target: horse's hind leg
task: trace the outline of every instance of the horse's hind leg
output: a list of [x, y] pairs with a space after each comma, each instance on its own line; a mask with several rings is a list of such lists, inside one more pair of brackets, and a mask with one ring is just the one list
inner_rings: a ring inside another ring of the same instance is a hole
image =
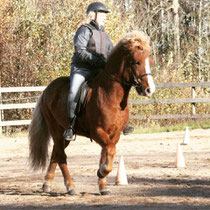
[[99, 190], [101, 194], [102, 195], [106, 195], [110, 193], [108, 189], [107, 188], [106, 180], [106, 176], [111, 172], [113, 167], [113, 163], [114, 157], [116, 153], [116, 146], [113, 144], [111, 144], [107, 146], [102, 148], [101, 155], [100, 164], [99, 169], [97, 174], [99, 178], [98, 180]]
[[73, 195], [77, 194], [76, 190], [74, 189], [75, 187], [72, 179], [69, 172], [68, 167], [67, 169], [66, 154], [65, 157], [65, 161], [63, 162], [64, 161], [59, 161], [59, 166], [62, 172], [64, 179], [64, 183], [66, 187], [68, 194]]
[[[45, 181], [42, 188], [43, 188], [43, 191], [48, 192], [52, 191], [51, 190], [52, 181], [53, 181], [55, 173], [55, 170], [58, 163], [58, 159], [57, 156], [58, 150], [55, 145], [54, 145], [51, 157], [51, 160], [45, 177]], [[67, 168], [67, 164], [65, 164], [65, 163], [66, 162], [61, 160], [59, 165], [61, 170], [64, 177], [64, 182], [66, 186], [67, 190], [70, 194], [75, 194], [75, 190], [73, 190], [74, 185], [69, 173], [68, 169]], [[69, 143], [70, 142], [65, 141], [65, 147], [67, 147]], [[63, 161], [64, 163], [62, 163]], [[65, 154], [64, 155], [65, 157]], [[66, 160], [66, 157], [65, 158]]]
[[[53, 179], [54, 179], [55, 171], [57, 164], [57, 163], [58, 162], [54, 161], [53, 154], [54, 152], [52, 152], [51, 160], [49, 165], [48, 168], [45, 178], [45, 181], [42, 187], [43, 191], [45, 192], [49, 192], [51, 191], [51, 187]], [[52, 150], [54, 151], [54, 149]]]
[[54, 144], [50, 163], [45, 177], [45, 181], [43, 186], [43, 190], [48, 192], [49, 191], [50, 191], [51, 184], [54, 178], [55, 171], [57, 164], [58, 164], [62, 172], [64, 178], [64, 182], [68, 193], [74, 195], [72, 194], [76, 194], [76, 191], [74, 189], [74, 184], [67, 167], [67, 157], [64, 150], [68, 146], [69, 142], [64, 140], [63, 135], [64, 129], [58, 125], [56, 121], [53, 116], [52, 116], [48, 110], [42, 110], [45, 115], [45, 119], [48, 125], [49, 130], [51, 135], [53, 139]]
[[[69, 171], [67, 167], [67, 162], [66, 160], [67, 158], [64, 150], [66, 146], [67, 146], [69, 142], [66, 141], [61, 137], [58, 142], [58, 138], [57, 138], [53, 138], [54, 142], [54, 145], [50, 163], [45, 177], [45, 181], [43, 186], [43, 190], [45, 191], [49, 191], [50, 189], [50, 187], [54, 177], [55, 171], [57, 164], [58, 164], [62, 172], [64, 179], [64, 183], [66, 187], [67, 191], [70, 195], [72, 195], [76, 194], [75, 187], [72, 179], [70, 175]], [[66, 142], [66, 145], [64, 145], [65, 143]]]

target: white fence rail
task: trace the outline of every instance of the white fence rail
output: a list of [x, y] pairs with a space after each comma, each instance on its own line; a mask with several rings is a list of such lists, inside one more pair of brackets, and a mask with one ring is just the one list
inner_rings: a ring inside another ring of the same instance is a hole
[[[193, 98], [181, 99], [162, 99], [140, 100], [130, 100], [131, 105], [132, 104], [154, 104], [161, 103], [165, 104], [178, 103], [190, 103], [192, 107], [192, 112], [191, 114], [183, 115], [159, 115], [143, 116], [139, 115], [131, 116], [131, 119], [170, 119], [191, 118], [210, 118], [210, 114], [206, 113], [200, 114], [196, 114], [196, 103], [210, 103], [210, 98], [195, 98], [196, 96], [196, 87], [210, 87], [210, 82], [204, 82], [202, 83], [168, 83], [156, 84], [157, 88], [164, 88], [185, 87], [191, 87], [192, 92], [191, 97]], [[33, 108], [34, 108], [36, 103], [31, 103], [9, 104], [2, 104], [1, 101], [1, 97], [2, 93], [29, 92], [40, 92], [44, 90], [46, 86], [39, 86], [37, 87], [18, 87], [4, 88], [0, 88], [0, 133], [2, 132], [2, 128], [3, 126], [24, 125], [30, 124], [30, 120], [3, 121], [2, 116], [2, 112], [5, 110], [12, 109]]]
[[3, 93], [8, 93], [15, 92], [13, 93], [18, 92], [29, 92], [42, 91], [44, 90], [46, 86], [39, 86], [35, 87], [29, 86], [27, 87], [12, 87], [0, 88], [0, 94]]
[[[3, 110], [14, 109], [30, 108], [34, 108], [36, 104], [37, 103], [29, 103], [11, 104], [3, 104], [0, 102], [0, 135], [2, 132], [2, 127], [5, 126], [23, 125], [27, 125], [30, 124], [31, 120], [22, 120], [4, 121], [2, 120], [2, 116]], [[40, 92], [44, 90], [45, 88], [45, 86], [40, 86], [36, 87], [16, 87], [0, 88], [0, 100], [1, 100], [2, 93], [8, 93], [25, 92]]]

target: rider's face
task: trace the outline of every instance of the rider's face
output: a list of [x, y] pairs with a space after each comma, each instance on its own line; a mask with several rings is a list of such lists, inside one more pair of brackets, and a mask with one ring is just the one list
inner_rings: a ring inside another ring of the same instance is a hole
[[104, 26], [104, 24], [106, 20], [106, 13], [102, 12], [98, 12], [97, 15], [96, 21], [100, 26]]

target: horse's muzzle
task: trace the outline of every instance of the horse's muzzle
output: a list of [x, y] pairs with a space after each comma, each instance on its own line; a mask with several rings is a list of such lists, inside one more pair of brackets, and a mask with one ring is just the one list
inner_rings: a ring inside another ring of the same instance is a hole
[[136, 87], [136, 89], [139, 95], [150, 97], [152, 96], [152, 93], [150, 88], [149, 87], [145, 88], [141, 87], [143, 86], [140, 86]]
[[145, 96], [150, 97], [152, 96], [152, 93], [150, 88], [146, 88], [144, 91], [145, 92]]

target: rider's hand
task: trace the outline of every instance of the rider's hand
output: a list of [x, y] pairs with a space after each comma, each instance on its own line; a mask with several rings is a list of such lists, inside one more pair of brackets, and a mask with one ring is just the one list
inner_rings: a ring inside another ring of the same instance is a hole
[[95, 66], [98, 68], [104, 68], [106, 64], [106, 59], [103, 54], [95, 54], [96, 58], [95, 62]]

